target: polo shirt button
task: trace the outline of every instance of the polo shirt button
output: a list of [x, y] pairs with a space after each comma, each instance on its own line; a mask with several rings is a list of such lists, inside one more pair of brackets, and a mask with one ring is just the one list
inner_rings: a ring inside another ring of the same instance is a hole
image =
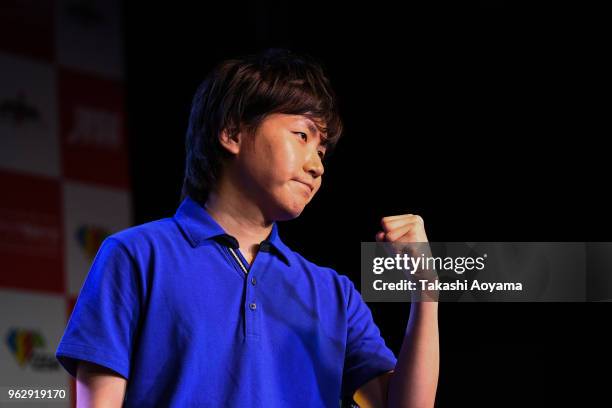
[[256, 310], [257, 305], [255, 304], [257, 303], [250, 303], [249, 307], [250, 307], [251, 310]]
[[256, 285], [257, 281], [256, 283], [256, 278], [254, 277], [252, 277], [251, 280], [252, 285]]

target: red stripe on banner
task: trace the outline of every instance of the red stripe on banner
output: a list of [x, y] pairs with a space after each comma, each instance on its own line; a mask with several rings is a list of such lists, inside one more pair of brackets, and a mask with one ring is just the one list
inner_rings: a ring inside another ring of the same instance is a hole
[[0, 171], [0, 189], [3, 198], [0, 202], [0, 263], [3, 269], [0, 279], [0, 287], [37, 290], [64, 293], [61, 193], [59, 180], [4, 171]]
[[50, 61], [54, 60], [54, 10], [55, 2], [49, 1], [3, 0], [0, 16], [0, 50]]
[[124, 98], [124, 88], [120, 82], [82, 74], [63, 68], [59, 68], [59, 97], [60, 131], [62, 150], [62, 168], [64, 177], [72, 180], [96, 183], [119, 188], [129, 189], [128, 147], [125, 129]]

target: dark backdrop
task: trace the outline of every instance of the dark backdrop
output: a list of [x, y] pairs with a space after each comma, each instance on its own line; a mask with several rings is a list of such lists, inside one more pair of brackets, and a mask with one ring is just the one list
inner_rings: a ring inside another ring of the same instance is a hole
[[[412, 212], [423, 215], [430, 241], [611, 241], [605, 138], [610, 128], [602, 126], [604, 92], [601, 87], [603, 51], [597, 12], [558, 3], [539, 5], [491, 1], [457, 5], [434, 2], [425, 7], [375, 3], [342, 7], [303, 2], [293, 5], [258, 1], [246, 6], [163, 6], [126, 2], [127, 102], [136, 223], [173, 215], [178, 204], [184, 163], [184, 137], [192, 94], [207, 72], [222, 59], [275, 46], [308, 53], [324, 61], [338, 95], [347, 130], [326, 168], [322, 191], [298, 220], [280, 224], [284, 240], [311, 260], [334, 268], [359, 283], [359, 241], [373, 241], [381, 216]], [[559, 402], [603, 398], [606, 390], [598, 388], [596, 370], [609, 364], [609, 303], [444, 304], [440, 304], [441, 368], [437, 406], [494, 406]], [[398, 353], [410, 304], [369, 304], [390, 347]]]

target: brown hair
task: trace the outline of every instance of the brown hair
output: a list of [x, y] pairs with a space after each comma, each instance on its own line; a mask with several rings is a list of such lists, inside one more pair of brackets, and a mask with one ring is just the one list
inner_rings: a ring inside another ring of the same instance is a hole
[[336, 98], [320, 63], [305, 55], [297, 55], [285, 49], [270, 49], [258, 54], [222, 62], [211, 72], [198, 88], [193, 99], [186, 137], [186, 165], [181, 200], [188, 196], [203, 205], [220, 175], [223, 158], [230, 154], [220, 145], [219, 133], [225, 129], [232, 133], [241, 130], [252, 134], [269, 114], [278, 113], [303, 115], [312, 119], [326, 141], [326, 158], [342, 134], [342, 124], [338, 110]]

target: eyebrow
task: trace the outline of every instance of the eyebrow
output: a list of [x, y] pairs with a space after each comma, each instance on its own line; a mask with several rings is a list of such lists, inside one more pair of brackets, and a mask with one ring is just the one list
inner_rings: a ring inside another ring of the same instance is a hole
[[[306, 123], [306, 125], [311, 134], [315, 135], [317, 133], [318, 129], [313, 123], [311, 119], [305, 118], [307, 119], [303, 119]], [[320, 145], [324, 147], [326, 147], [328, 143], [328, 137], [321, 132], [320, 133]]]

